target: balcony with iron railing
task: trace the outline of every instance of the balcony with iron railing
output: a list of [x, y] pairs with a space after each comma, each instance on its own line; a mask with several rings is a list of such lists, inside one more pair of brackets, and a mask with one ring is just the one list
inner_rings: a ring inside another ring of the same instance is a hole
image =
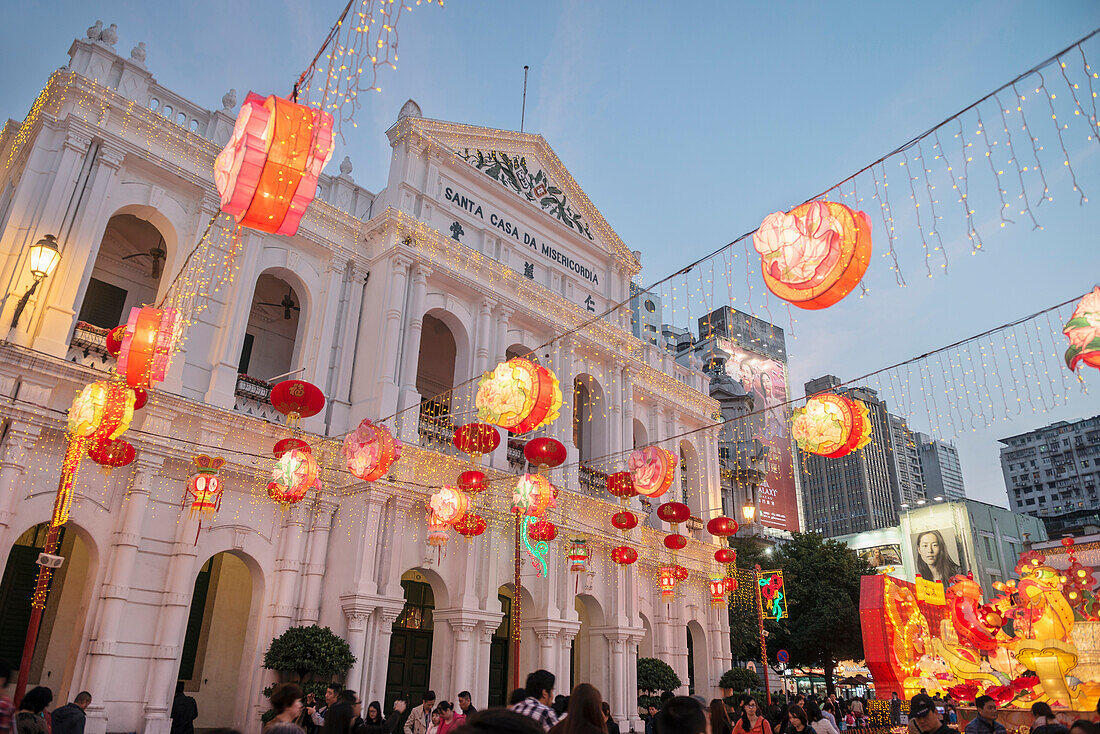
[[454, 453], [455, 449], [452, 442], [457, 428], [451, 419], [447, 408], [434, 401], [422, 401], [420, 408], [418, 422], [418, 432], [421, 446], [448, 454]]
[[81, 364], [100, 370], [109, 370], [113, 367], [114, 361], [110, 356], [107, 349], [107, 336], [109, 329], [96, 326], [83, 321], [77, 321], [67, 355], [67, 361]]
[[585, 493], [594, 496], [599, 496], [606, 495], [607, 485], [607, 474], [601, 472], [591, 467], [581, 464], [578, 468], [578, 476], [579, 484]]
[[516, 473], [523, 473], [527, 468], [527, 461], [524, 452], [527, 440], [515, 436], [509, 431], [507, 441], [507, 459], [510, 469]]
[[237, 377], [234, 393], [235, 397], [234, 410], [244, 414], [270, 420], [278, 420], [279, 415], [269, 401], [273, 383], [241, 373]]

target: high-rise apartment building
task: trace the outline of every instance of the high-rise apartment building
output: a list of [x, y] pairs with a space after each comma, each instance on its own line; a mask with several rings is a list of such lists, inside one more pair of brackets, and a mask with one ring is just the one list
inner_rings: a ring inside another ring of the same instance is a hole
[[961, 500], [966, 498], [962, 472], [957, 449], [954, 443], [942, 441], [923, 433], [914, 433], [919, 449], [920, 460], [926, 494], [929, 499]]
[[831, 537], [892, 526], [898, 522], [897, 479], [890, 447], [890, 430], [886, 405], [873, 390], [863, 387], [839, 388], [840, 382], [835, 376], [827, 375], [805, 383], [805, 393], [811, 395], [825, 391], [833, 391], [864, 402], [868, 409], [872, 427], [870, 444], [841, 458], [830, 458], [798, 451], [801, 468], [801, 483], [807, 528]]
[[699, 338], [701, 342], [713, 337], [724, 338], [736, 345], [756, 353], [784, 363], [787, 359], [783, 329], [764, 320], [726, 306], [698, 319]]
[[631, 282], [630, 286], [631, 298], [631, 328], [634, 336], [652, 345], [657, 345], [661, 329], [662, 315], [662, 303], [660, 297], [656, 294], [642, 291], [637, 284]]
[[1000, 439], [1003, 446], [1000, 454], [1002, 469], [1012, 510], [1041, 518], [1051, 536], [1100, 525], [1100, 415], [1071, 423], [1062, 421], [1022, 434]]
[[921, 464], [920, 448], [914, 433], [909, 428], [905, 418], [892, 414], [887, 415], [890, 432], [890, 454], [894, 467], [897, 483], [899, 507], [915, 507], [922, 500], [927, 499], [925, 484]]

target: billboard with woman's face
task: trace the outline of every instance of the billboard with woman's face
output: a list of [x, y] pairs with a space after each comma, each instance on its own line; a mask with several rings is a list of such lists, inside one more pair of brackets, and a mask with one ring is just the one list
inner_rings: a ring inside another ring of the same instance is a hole
[[911, 535], [914, 560], [914, 572], [927, 580], [941, 582], [946, 586], [950, 584], [953, 576], [967, 573], [964, 543], [954, 527], [919, 530]]

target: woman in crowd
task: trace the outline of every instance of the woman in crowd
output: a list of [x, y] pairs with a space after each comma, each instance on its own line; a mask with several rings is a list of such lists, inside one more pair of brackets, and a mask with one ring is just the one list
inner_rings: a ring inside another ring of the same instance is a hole
[[48, 729], [44, 716], [45, 709], [52, 702], [53, 694], [49, 688], [42, 686], [38, 686], [25, 693], [16, 712], [14, 722], [16, 730], [21, 734], [47, 734]]
[[816, 734], [839, 734], [839, 732], [833, 723], [826, 718], [818, 704], [813, 700], [808, 700], [805, 705], [804, 709], [807, 715], [811, 727]]
[[605, 724], [608, 734], [620, 734], [620, 729], [617, 723], [612, 716], [610, 707], [608, 701], [603, 701], [601, 704], [602, 711]]
[[724, 703], [721, 699], [713, 699], [710, 704], [710, 728], [711, 734], [732, 734], [733, 726], [728, 715], [726, 707]]
[[796, 704], [792, 704], [787, 710], [788, 720], [788, 730], [789, 734], [812, 734], [808, 717], [804, 709], [800, 706]]
[[[401, 719], [405, 707], [396, 705], [404, 702], [395, 702], [395, 707], [389, 716], [383, 718], [381, 706], [378, 701], [371, 701], [367, 708], [366, 714], [362, 721], [361, 725], [354, 728], [355, 734], [391, 734], [396, 728]], [[361, 699], [357, 699], [361, 704]]]
[[772, 734], [771, 726], [760, 714], [756, 699], [750, 695], [746, 694], [741, 697], [741, 716], [736, 723], [733, 730], [734, 734]]
[[575, 687], [568, 698], [568, 706], [565, 718], [557, 723], [550, 730], [550, 734], [608, 734], [602, 710], [602, 697], [599, 691], [590, 684], [582, 683]]
[[273, 727], [282, 724], [297, 724], [303, 713], [303, 691], [297, 684], [287, 683], [276, 687], [270, 697], [270, 704], [276, 715], [264, 726], [264, 731], [270, 733]]
[[1031, 734], [1069, 734], [1069, 729], [1059, 722], [1058, 722], [1049, 704], [1045, 702], [1037, 702], [1031, 705], [1030, 711], [1033, 721], [1031, 727]]

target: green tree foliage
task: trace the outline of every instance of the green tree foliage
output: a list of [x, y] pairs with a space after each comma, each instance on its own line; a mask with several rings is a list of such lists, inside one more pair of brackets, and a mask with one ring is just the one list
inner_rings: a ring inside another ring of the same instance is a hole
[[347, 642], [335, 634], [327, 627], [313, 625], [292, 627], [272, 641], [264, 656], [263, 668], [297, 675], [297, 682], [305, 682], [308, 676], [318, 681], [331, 681], [333, 677], [344, 675], [356, 660]]
[[760, 677], [757, 673], [746, 668], [735, 667], [723, 673], [719, 681], [718, 687], [724, 689], [729, 689], [739, 693], [748, 690], [763, 690], [763, 683]]
[[657, 695], [665, 691], [671, 691], [680, 687], [682, 683], [673, 669], [664, 661], [654, 658], [639, 658], [637, 662], [637, 684], [640, 691], [649, 695]]
[[790, 655], [790, 664], [797, 667], [820, 667], [824, 669], [828, 693], [834, 693], [833, 674], [838, 661], [848, 659], [862, 660], [863, 649], [859, 609], [860, 580], [863, 575], [875, 573], [873, 569], [845, 544], [814, 533], [796, 533], [790, 541], [776, 547], [771, 568], [783, 568], [787, 598], [788, 618], [776, 625], [769, 625], [768, 652], [771, 661], [779, 649], [786, 649]]

